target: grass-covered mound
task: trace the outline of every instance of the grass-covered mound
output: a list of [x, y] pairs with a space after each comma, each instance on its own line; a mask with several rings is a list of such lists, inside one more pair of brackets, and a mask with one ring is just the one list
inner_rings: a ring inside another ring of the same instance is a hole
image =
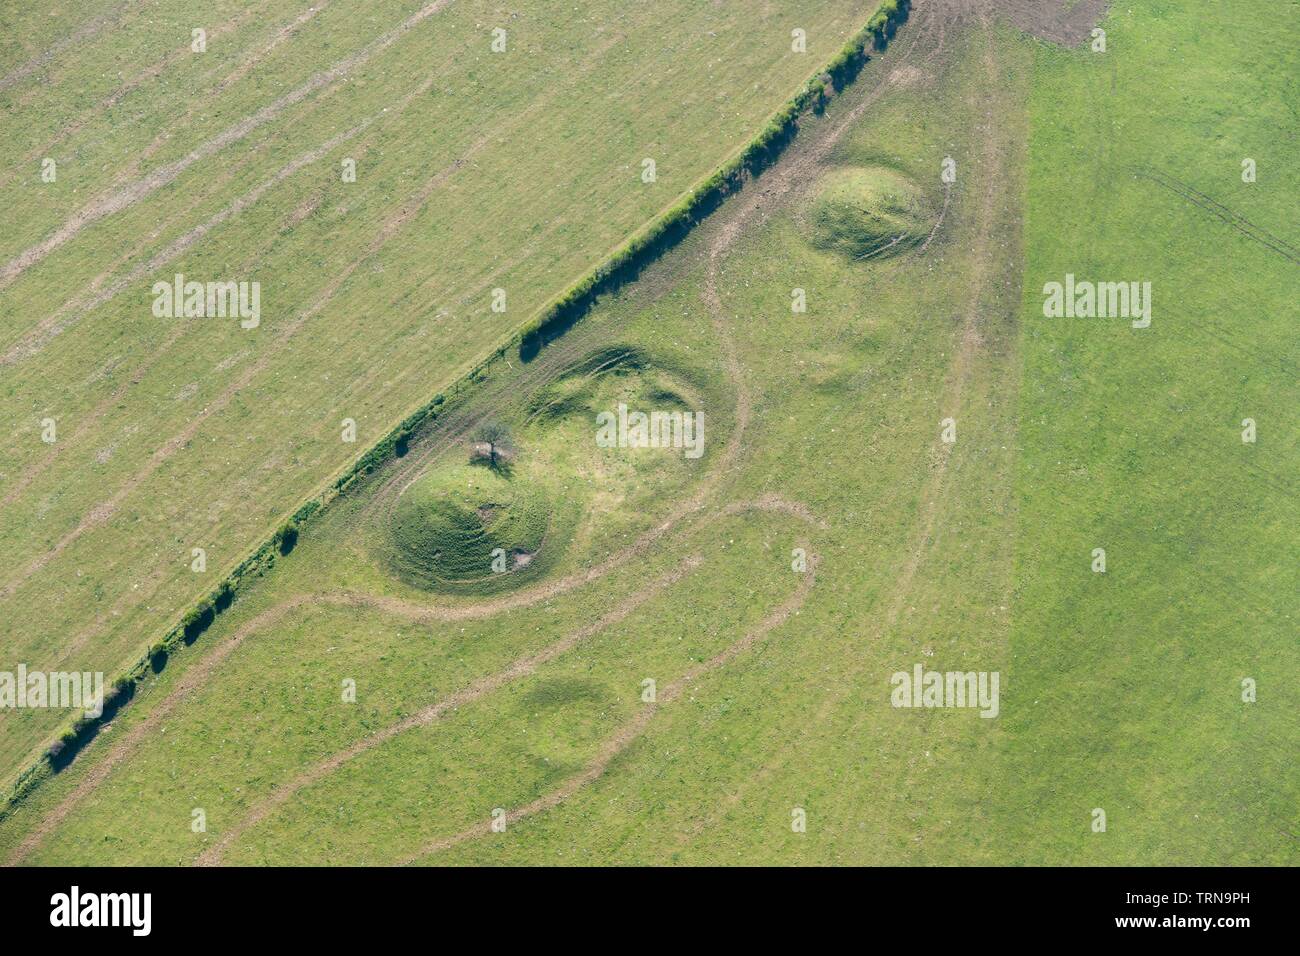
[[[470, 583], [506, 577], [529, 567], [542, 546], [550, 521], [549, 496], [529, 480], [508, 478], [484, 466], [458, 465], [438, 469], [419, 480], [404, 492], [395, 508], [391, 527], [394, 563], [400, 575], [412, 583], [427, 587]], [[493, 569], [494, 551], [498, 562], [499, 571]]]
[[706, 398], [707, 387], [698, 372], [651, 355], [638, 347], [618, 344], [595, 350], [539, 391], [529, 402], [527, 420], [532, 426], [560, 424], [575, 419], [581, 429], [589, 430], [597, 412], [614, 410], [620, 401], [640, 410], [699, 412], [707, 405], [714, 405], [716, 398]]
[[[702, 373], [634, 346], [607, 343], [562, 368], [554, 378], [513, 408], [498, 404], [493, 422], [506, 430], [511, 451], [500, 469], [492, 469], [477, 450], [483, 430], [466, 433], [456, 453], [460, 461], [444, 461], [409, 486], [385, 515], [376, 556], [384, 569], [416, 588], [468, 596], [489, 594], [526, 585], [549, 575], [600, 562], [661, 521], [706, 469], [709, 450], [725, 436], [729, 410]], [[657, 447], [611, 447], [602, 443], [598, 415], [616, 413], [621, 404], [636, 412], [676, 414], [682, 421], [681, 443]], [[684, 424], [689, 413], [693, 424], [688, 436]]]
[[900, 173], [881, 167], [835, 169], [824, 177], [806, 215], [811, 243], [817, 248], [842, 254], [855, 259], [874, 259], [897, 255], [923, 242], [933, 226], [935, 213], [933, 207], [916, 184]]
[[[531, 462], [544, 462], [547, 476], [562, 476], [562, 487], [555, 492], [558, 500], [581, 503], [581, 518], [575, 528], [574, 553], [600, 556], [613, 553], [659, 522], [707, 471], [711, 457], [724, 444], [730, 419], [730, 401], [703, 372], [664, 352], [616, 343], [598, 348], [573, 364], [529, 399], [518, 432], [530, 450]], [[616, 417], [621, 404], [631, 412], [692, 416], [691, 447], [620, 447], [598, 442], [600, 415]]]

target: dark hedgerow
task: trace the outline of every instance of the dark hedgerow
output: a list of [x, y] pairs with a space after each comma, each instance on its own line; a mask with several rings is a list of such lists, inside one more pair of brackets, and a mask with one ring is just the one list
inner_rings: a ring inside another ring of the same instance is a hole
[[654, 222], [623, 244], [603, 263], [553, 301], [519, 334], [519, 354], [522, 361], [531, 361], [546, 344], [562, 336], [584, 314], [601, 294], [607, 293], [636, 278], [642, 269], [675, 243], [748, 178], [757, 175], [773, 163], [797, 133], [799, 117], [811, 109], [819, 112], [827, 100], [823, 75], [829, 75], [837, 92], [854, 79], [869, 59], [867, 45], [882, 51], [910, 11], [910, 0], [885, 0], [863, 29], [779, 111], [737, 157], [718, 170]]
[[296, 521], [291, 520], [284, 525], [277, 534], [278, 546], [279, 553], [283, 556], [290, 554], [296, 545], [299, 533], [298, 526]]
[[184, 642], [188, 645], [193, 643], [214, 621], [216, 612], [214, 607], [210, 605], [203, 605], [190, 611], [183, 620], [182, 629], [182, 635]]
[[234, 598], [234, 590], [229, 581], [222, 583], [213, 599], [213, 609], [215, 613], [220, 613], [227, 609], [233, 602]]

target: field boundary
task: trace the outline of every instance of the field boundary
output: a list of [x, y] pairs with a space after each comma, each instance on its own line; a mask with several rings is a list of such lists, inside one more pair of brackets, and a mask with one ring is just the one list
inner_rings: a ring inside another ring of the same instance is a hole
[[[516, 347], [521, 361], [530, 362], [545, 345], [559, 337], [590, 311], [599, 298], [632, 282], [644, 268], [674, 246], [734, 192], [773, 163], [796, 136], [800, 119], [810, 111], [820, 113], [830, 97], [854, 81], [873, 53], [883, 51], [910, 14], [911, 0], [883, 0], [866, 24], [782, 106], [773, 113], [763, 129], [676, 202], [632, 234], [587, 273], [544, 306], [447, 388], [452, 401], [464, 401], [466, 392], [485, 378], [488, 369]], [[449, 395], [439, 392], [408, 415], [283, 520], [270, 537], [230, 571], [216, 587], [190, 607], [170, 630], [107, 687], [100, 717], [79, 717], [58, 734], [37, 759], [20, 771], [0, 805], [1, 824], [43, 783], [67, 767], [132, 698], [150, 673], [160, 673], [172, 654], [194, 643], [234, 601], [240, 589], [273, 568], [278, 557], [287, 556], [295, 546], [301, 529], [337, 498], [354, 489], [383, 465], [406, 454], [411, 441], [442, 415]]]

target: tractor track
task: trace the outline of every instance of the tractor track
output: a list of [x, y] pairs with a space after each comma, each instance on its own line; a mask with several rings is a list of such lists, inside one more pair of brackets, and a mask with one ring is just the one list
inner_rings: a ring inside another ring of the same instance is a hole
[[127, 186], [102, 193], [76, 213], [49, 236], [24, 251], [0, 268], [0, 291], [9, 286], [16, 278], [91, 225], [131, 206], [172, 182], [193, 165], [240, 141], [262, 126], [276, 119], [287, 110], [317, 93], [335, 86], [348, 75], [394, 44], [421, 22], [449, 5], [453, 0], [433, 0], [397, 26], [275, 100], [194, 149], [183, 157], [159, 168]]
[[143, 0], [128, 0], [108, 12], [81, 25], [71, 34], [55, 42], [51, 47], [19, 66], [0, 78], [0, 93], [11, 88], [34, 74], [66, 49], [77, 46], [85, 41], [93, 38], [109, 27], [116, 25], [131, 8], [143, 5]]
[[1259, 226], [1188, 184], [1166, 173], [1151, 168], [1132, 166], [1131, 170], [1135, 176], [1155, 183], [1217, 218], [1248, 238], [1262, 245], [1293, 264], [1300, 264], [1300, 250], [1280, 237]]
[[218, 841], [200, 855], [196, 864], [203, 866], [216, 865], [233, 843], [303, 789], [319, 781], [345, 763], [408, 730], [426, 725], [501, 688], [514, 681], [534, 673], [544, 664], [557, 658], [591, 637], [619, 623], [649, 599], [679, 581], [704, 563], [698, 555], [691, 555], [675, 569], [633, 594], [612, 611], [537, 652], [517, 660], [501, 671], [484, 677], [407, 717], [394, 723], [319, 761], [272, 792], [233, 827], [223, 831]]
[[[600, 778], [612, 762], [643, 734], [661, 708], [678, 700], [684, 692], [702, 678], [723, 667], [750, 649], [765, 636], [799, 613], [815, 582], [816, 558], [809, 550], [809, 564], [794, 593], [740, 638], [714, 657], [692, 668], [684, 675], [658, 693], [655, 702], [644, 704], [642, 710], [604, 743], [593, 760], [583, 770], [560, 787], [515, 810], [506, 812], [501, 821], [508, 826], [557, 807]], [[489, 819], [448, 837], [433, 840], [399, 861], [398, 865], [411, 865], [424, 858], [492, 833], [495, 821]]]
[[[985, 136], [980, 159], [983, 186], [972, 223], [974, 271], [971, 286], [978, 294], [971, 296], [957, 330], [957, 346], [946, 377], [938, 407], [955, 411], [966, 390], [966, 383], [984, 340], [980, 332], [984, 311], [982, 304], [992, 290], [993, 274], [989, 271], [1000, 186], [1003, 144]], [[922, 564], [934, 541], [948, 478], [950, 454], [948, 446], [939, 445], [918, 497], [918, 509], [906, 557], [882, 598], [884, 611], [869, 622], [868, 639], [878, 640], [891, 632], [898, 624]], [[908, 50], [909, 57], [918, 52], [922, 63], [943, 69], [949, 28], [988, 31], [995, 10], [962, 0], [915, 1], [911, 23], [917, 25], [917, 34]], [[734, 791], [721, 795], [716, 811], [679, 836], [679, 845], [683, 845], [737, 805], [745, 793], [771, 777], [788, 757], [788, 745], [742, 781]], [[954, 198], [955, 186], [946, 183], [942, 211], [928, 237], [913, 255], [921, 257], [941, 229]], [[802, 733], [824, 725], [834, 707], [841, 703], [846, 694], [828, 694]], [[974, 86], [968, 94], [983, 103], [985, 124], [991, 130], [1002, 130], [991, 101]], [[985, 84], [998, 83], [996, 63], [989, 54], [981, 59]]]
[[[159, 78], [171, 66], [192, 55], [186, 45], [170, 52], [133, 76], [96, 104], [85, 109], [73, 120], [62, 126], [52, 139], [29, 151], [12, 169], [0, 176], [0, 189], [21, 175], [20, 170], [51, 153], [56, 146], [79, 133], [97, 118], [120, 103], [128, 94]], [[263, 10], [270, 0], [261, 0], [260, 6], [246, 8], [229, 20], [215, 26], [208, 32], [208, 42], [215, 41], [241, 27]], [[317, 6], [323, 8], [330, 0], [318, 0]], [[24, 99], [30, 101], [31, 93]]]
[[[100, 275], [85, 292], [68, 302], [35, 326], [0, 358], [0, 366], [16, 364], [40, 353], [51, 340], [79, 323], [98, 307], [107, 303], [128, 288], [151, 275], [179, 257], [229, 219], [239, 215], [257, 202], [268, 192], [302, 169], [319, 161], [339, 146], [356, 137], [383, 114], [376, 114], [297, 157], [251, 190], [237, 198], [205, 221], [169, 243], [166, 247], [101, 289], [108, 277], [107, 273]], [[399, 109], [413, 98], [408, 96]]]

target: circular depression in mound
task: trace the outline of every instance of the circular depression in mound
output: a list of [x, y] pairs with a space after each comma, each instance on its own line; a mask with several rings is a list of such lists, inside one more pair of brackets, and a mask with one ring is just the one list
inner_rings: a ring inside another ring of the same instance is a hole
[[855, 259], [877, 259], [897, 255], [923, 242], [933, 226], [935, 215], [933, 207], [916, 184], [901, 173], [882, 167], [856, 167], [833, 170], [824, 176], [805, 215], [810, 243], [817, 248], [845, 255]]
[[550, 506], [546, 494], [522, 478], [513, 480], [483, 466], [463, 465], [437, 469], [406, 488], [394, 510], [391, 529], [395, 565], [404, 578], [428, 587], [485, 580], [496, 575], [492, 560], [497, 559], [496, 567], [510, 573], [527, 567], [540, 549], [550, 521]]

